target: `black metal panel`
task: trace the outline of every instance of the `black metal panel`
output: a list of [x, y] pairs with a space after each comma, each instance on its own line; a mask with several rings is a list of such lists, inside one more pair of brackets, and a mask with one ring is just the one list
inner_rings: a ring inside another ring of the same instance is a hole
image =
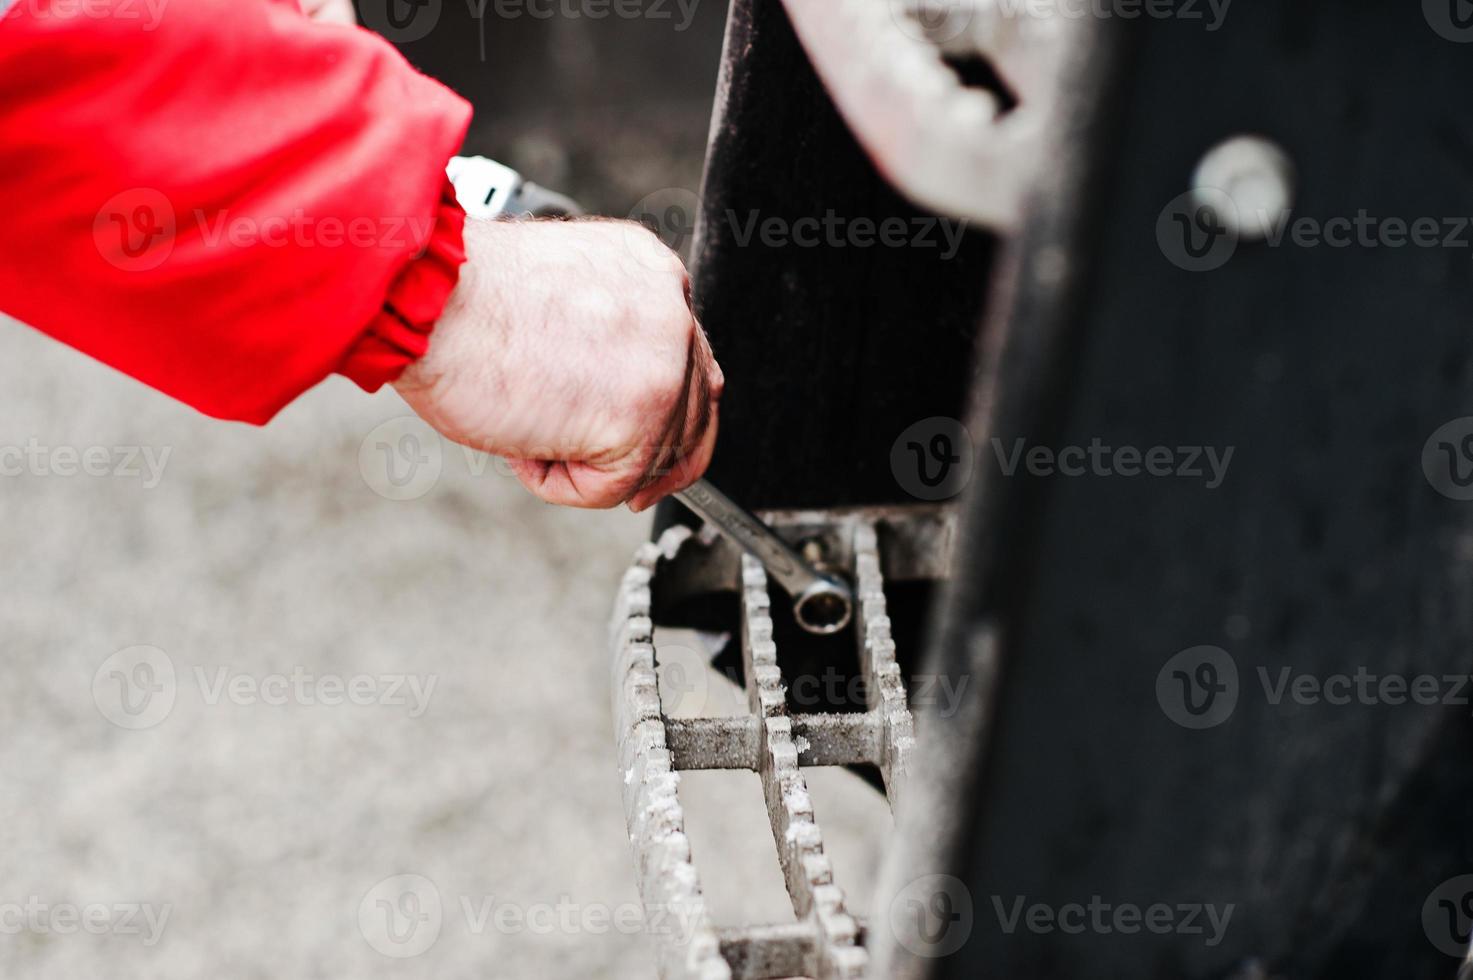
[[778, 0], [736, 0], [728, 24], [725, 94], [708, 158], [694, 270], [699, 311], [728, 380], [720, 444], [710, 477], [749, 508], [776, 508], [912, 502], [890, 472], [890, 446], [908, 424], [930, 416], [960, 414], [970, 382], [971, 351], [992, 248], [991, 238], [970, 229], [951, 256], [937, 227], [929, 233], [940, 247], [771, 247], [744, 235], [753, 220], [789, 227], [801, 219], [833, 217], [847, 224], [902, 219], [915, 234], [925, 233], [924, 215], [889, 188], [857, 146], [811, 69]]
[[[1288, 151], [1301, 177], [1296, 216], [1450, 219], [1473, 214], [1473, 135], [1460, 99], [1473, 79], [1471, 52], [1436, 35], [1416, 3], [1234, 4], [1218, 32], [1174, 20], [1135, 22], [1122, 108], [1089, 171], [1076, 215], [1098, 214], [1076, 294], [1019, 293], [1008, 328], [1014, 350], [1065, 325], [1078, 342], [1062, 359], [1015, 359], [1017, 368], [1069, 367], [1038, 403], [1019, 393], [1033, 378], [1002, 375], [993, 431], [975, 430], [984, 483], [974, 488], [970, 566], [944, 611], [949, 649], [989, 616], [1004, 628], [1006, 665], [962, 868], [975, 914], [968, 945], [938, 965], [938, 976], [1030, 979], [1225, 977], [1258, 960], [1271, 977], [1451, 977], [1457, 961], [1436, 949], [1422, 926], [1423, 902], [1442, 881], [1473, 870], [1473, 729], [1468, 706], [1273, 704], [1257, 672], [1307, 674], [1466, 675], [1473, 666], [1473, 505], [1434, 493], [1420, 466], [1424, 442], [1443, 422], [1473, 413], [1473, 274], [1468, 246], [1416, 247], [1242, 246], [1220, 270], [1189, 274], [1168, 262], [1156, 238], [1157, 218], [1211, 144], [1243, 130], [1268, 134]], [[1002, 478], [988, 438], [1066, 445], [1236, 447], [1225, 482], [1213, 491], [1192, 477]], [[997, 905], [1089, 903], [1094, 896], [1113, 906], [1194, 903], [1234, 907], [1219, 944], [1191, 932], [1004, 929]], [[1236, 708], [1220, 726], [1193, 731], [1176, 724], [1157, 695], [1157, 676], [1173, 654], [1202, 644], [1224, 648], [1239, 672]]]

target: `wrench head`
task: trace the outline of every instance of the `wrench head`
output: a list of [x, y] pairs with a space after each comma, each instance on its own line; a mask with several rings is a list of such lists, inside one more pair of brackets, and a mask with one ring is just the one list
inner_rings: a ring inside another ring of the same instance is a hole
[[796, 622], [807, 632], [817, 635], [831, 635], [845, 628], [852, 617], [853, 599], [851, 591], [841, 583], [830, 580], [821, 580], [803, 591], [794, 601], [794, 614]]

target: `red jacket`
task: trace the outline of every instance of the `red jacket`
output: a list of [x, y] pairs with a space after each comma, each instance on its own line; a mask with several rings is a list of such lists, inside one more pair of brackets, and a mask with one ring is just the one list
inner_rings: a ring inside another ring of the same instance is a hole
[[385, 41], [362, 29], [311, 22], [288, 0], [15, 0], [0, 20], [0, 217], [0, 310], [211, 415], [260, 423], [328, 374], [340, 370], [370, 390], [392, 378], [423, 350], [463, 260], [460, 212], [443, 170], [462, 142], [471, 111], [462, 99], [412, 69]]

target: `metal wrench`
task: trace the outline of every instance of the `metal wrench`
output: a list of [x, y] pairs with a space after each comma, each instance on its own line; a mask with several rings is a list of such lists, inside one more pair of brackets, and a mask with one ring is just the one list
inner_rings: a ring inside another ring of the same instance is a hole
[[733, 501], [703, 478], [673, 496], [734, 543], [758, 559], [793, 598], [795, 620], [805, 630], [816, 635], [831, 635], [843, 629], [852, 617], [853, 593], [844, 582], [816, 570], [790, 545], [759, 519]]

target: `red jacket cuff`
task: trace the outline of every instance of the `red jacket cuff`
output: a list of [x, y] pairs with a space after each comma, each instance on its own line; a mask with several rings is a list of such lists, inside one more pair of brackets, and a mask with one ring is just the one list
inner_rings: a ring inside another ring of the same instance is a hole
[[399, 377], [408, 366], [421, 357], [427, 350], [431, 333], [457, 283], [460, 267], [466, 260], [463, 235], [465, 213], [457, 201], [453, 187], [447, 180], [437, 207], [434, 227], [424, 253], [410, 260], [393, 280], [381, 309], [335, 370], [371, 393]]

